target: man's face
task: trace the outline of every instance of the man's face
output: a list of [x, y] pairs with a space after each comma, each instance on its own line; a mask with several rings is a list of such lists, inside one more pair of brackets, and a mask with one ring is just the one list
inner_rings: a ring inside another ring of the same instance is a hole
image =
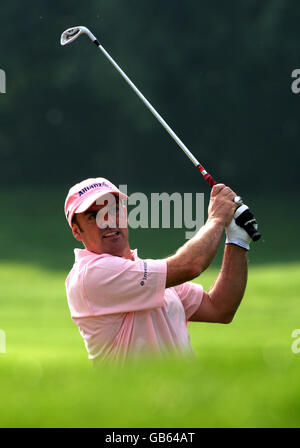
[[76, 222], [72, 224], [72, 231], [75, 238], [79, 241], [83, 242], [87, 250], [100, 254], [107, 253], [116, 256], [126, 256], [130, 255], [130, 250], [128, 240], [128, 234], [126, 208], [119, 200], [117, 194], [114, 201], [108, 201], [103, 198], [101, 200], [101, 206], [95, 203], [84, 212], [76, 214]]

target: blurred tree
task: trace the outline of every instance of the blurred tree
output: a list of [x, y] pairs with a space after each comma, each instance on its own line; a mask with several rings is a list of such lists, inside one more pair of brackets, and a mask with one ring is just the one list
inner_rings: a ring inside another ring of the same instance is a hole
[[300, 6], [296, 0], [269, 0], [264, 2], [253, 0], [196, 2], [191, 0], [105, 1], [93, 0], [89, 2], [33, 0], [30, 5], [12, 0], [3, 4], [1, 13], [0, 66], [7, 73], [7, 93], [0, 95], [0, 118], [1, 184], [67, 186], [85, 177], [102, 175], [110, 178], [116, 183], [128, 183], [140, 188], [187, 190], [191, 189], [206, 190], [198, 172], [102, 55], [83, 38], [63, 49], [58, 43], [61, 32], [72, 25], [83, 24], [90, 27], [110, 53], [196, 156], [217, 179], [229, 183], [244, 194], [248, 191], [284, 190], [288, 178], [288, 188], [299, 190], [297, 148], [299, 140], [298, 118], [300, 97], [291, 92], [291, 71], [300, 66], [298, 45]]

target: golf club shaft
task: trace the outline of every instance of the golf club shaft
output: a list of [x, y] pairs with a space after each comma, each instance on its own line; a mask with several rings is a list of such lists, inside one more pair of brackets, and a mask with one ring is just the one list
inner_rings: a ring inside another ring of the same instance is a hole
[[[139, 90], [109, 54], [102, 46], [97, 39], [96, 40], [93, 35], [89, 37], [97, 46], [116, 69], [121, 75], [128, 84], [134, 91], [152, 113], [184, 152], [198, 169], [208, 184], [212, 187], [217, 183], [214, 179], [204, 168], [189, 150], [175, 133], [155, 109]], [[256, 221], [252, 213], [248, 209], [245, 222], [240, 222], [240, 226], [246, 230], [246, 231], [252, 239], [252, 240], [257, 241], [261, 236], [256, 227], [255, 228]], [[241, 198], [238, 196], [234, 198], [234, 202], [240, 206], [243, 202]]]
[[198, 169], [210, 186], [212, 187], [217, 183], [213, 178], [204, 168], [189, 150], [181, 140], [156, 110], [129, 78], [115, 61], [97, 40], [97, 39], [93, 41], [111, 63], [121, 75], [128, 84], [134, 91], [165, 129], [189, 158], [192, 162]]

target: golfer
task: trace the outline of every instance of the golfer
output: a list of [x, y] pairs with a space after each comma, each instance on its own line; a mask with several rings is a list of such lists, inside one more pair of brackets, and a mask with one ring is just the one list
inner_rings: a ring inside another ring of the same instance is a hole
[[[89, 358], [97, 362], [110, 360], [123, 362], [128, 359], [150, 354], [165, 355], [171, 353], [185, 356], [194, 355], [187, 327], [187, 321], [221, 323], [226, 324], [231, 322], [244, 294], [247, 280], [247, 255], [250, 239], [247, 233], [234, 223], [233, 216], [237, 206], [233, 201], [236, 193], [223, 184], [216, 184], [211, 192], [207, 221], [192, 238], [177, 250], [175, 254], [165, 259], [140, 259], [136, 249], [132, 251], [129, 245], [126, 209], [123, 199], [128, 199], [119, 189], [108, 180], [103, 178], [86, 179], [70, 189], [65, 202], [65, 214], [75, 239], [84, 244], [84, 249], [75, 249], [75, 262], [66, 280], [66, 292], [72, 319], [76, 323], [83, 338]], [[211, 264], [225, 231], [226, 241], [222, 266], [215, 282], [209, 291], [204, 291], [201, 285], [189, 282], [201, 274]]]

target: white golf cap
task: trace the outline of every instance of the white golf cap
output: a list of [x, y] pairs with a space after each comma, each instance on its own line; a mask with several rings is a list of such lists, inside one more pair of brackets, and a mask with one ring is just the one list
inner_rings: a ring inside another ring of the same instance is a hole
[[66, 218], [71, 228], [72, 225], [72, 219], [75, 213], [81, 213], [87, 210], [96, 200], [105, 195], [109, 193], [119, 195], [120, 198], [128, 200], [128, 196], [123, 193], [113, 184], [108, 180], [104, 178], [90, 178], [83, 181], [71, 187], [66, 198], [64, 207]]

